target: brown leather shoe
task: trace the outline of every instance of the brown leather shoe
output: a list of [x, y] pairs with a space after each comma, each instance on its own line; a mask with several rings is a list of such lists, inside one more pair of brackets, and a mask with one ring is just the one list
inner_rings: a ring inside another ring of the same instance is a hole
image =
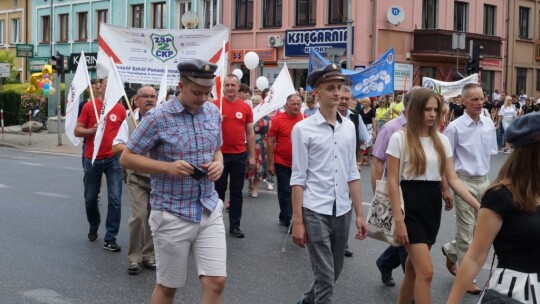
[[444, 247], [441, 247], [443, 255], [446, 257], [446, 266], [448, 271], [454, 276], [456, 276], [457, 270], [457, 268], [456, 263], [452, 262], [448, 257], [444, 249]]
[[471, 286], [467, 291], [467, 293], [475, 295], [477, 295], [481, 293], [481, 289], [479, 287], [476, 283], [477, 282], [473, 282]]

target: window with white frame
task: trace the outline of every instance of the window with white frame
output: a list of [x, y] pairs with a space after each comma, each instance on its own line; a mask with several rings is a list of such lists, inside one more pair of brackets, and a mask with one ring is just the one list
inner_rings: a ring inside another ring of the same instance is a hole
[[183, 29], [187, 28], [182, 24], [181, 20], [182, 16], [187, 12], [192, 10], [192, 4], [191, 0], [182, 0], [179, 2], [179, 6], [178, 23], [179, 28]]
[[140, 4], [142, 5], [132, 5], [132, 27], [137, 28], [143, 28], [144, 26], [144, 5]]
[[42, 16], [41, 19], [41, 43], [50, 43], [50, 16], [46, 15], [48, 16]]
[[78, 24], [78, 40], [81, 41], [85, 41], [88, 39], [87, 22], [88, 18], [88, 13], [86, 12], [80, 12], [77, 14]]
[[218, 12], [218, 1], [220, 0], [205, 0], [204, 3], [204, 11], [203, 20], [204, 28], [211, 28], [217, 24], [219, 19], [218, 18], [218, 14], [221, 12]]
[[69, 20], [69, 15], [67, 14], [60, 14], [59, 17], [59, 42], [67, 42], [69, 38], [68, 36]]
[[165, 22], [166, 16], [165, 12], [166, 8], [166, 3], [164, 2], [161, 2], [157, 3], [153, 3], [153, 28], [156, 29], [164, 29], [165, 27]]
[[438, 12], [438, 0], [423, 0], [422, 9], [422, 25], [423, 29], [433, 29], [437, 28], [438, 24], [437, 16]]
[[3, 20], [0, 20], [0, 45], [5, 44], [4, 31], [5, 31], [4, 22]]
[[466, 32], [468, 29], [468, 3], [456, 1], [454, 4], [454, 30], [460, 32]]
[[495, 35], [496, 23], [496, 6], [485, 4], [484, 5], [484, 29], [483, 31], [485, 35]]
[[16, 18], [17, 19], [11, 19], [11, 38], [10, 43], [13, 44], [20, 43], [21, 41], [20, 33], [21, 35], [20, 28], [20, 19]]

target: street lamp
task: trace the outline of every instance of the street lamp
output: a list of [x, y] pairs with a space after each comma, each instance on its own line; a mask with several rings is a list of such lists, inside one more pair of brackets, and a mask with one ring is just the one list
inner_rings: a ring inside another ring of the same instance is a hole
[[187, 11], [182, 15], [181, 20], [183, 26], [189, 29], [193, 29], [197, 27], [199, 19], [198, 17], [195, 13], [191, 11]]

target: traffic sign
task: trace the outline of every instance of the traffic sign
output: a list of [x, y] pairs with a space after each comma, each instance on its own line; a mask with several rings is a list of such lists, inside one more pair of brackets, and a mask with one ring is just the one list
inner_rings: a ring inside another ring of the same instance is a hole
[[34, 57], [34, 48], [33, 44], [16, 44], [16, 57]]
[[0, 77], [10, 77], [10, 64], [8, 63], [0, 63]]

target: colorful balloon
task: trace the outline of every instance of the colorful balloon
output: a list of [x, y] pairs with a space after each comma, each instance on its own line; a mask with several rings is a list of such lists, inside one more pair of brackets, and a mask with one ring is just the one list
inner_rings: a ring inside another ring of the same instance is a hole
[[45, 83], [43, 89], [45, 90], [49, 90], [50, 88], [50, 84], [49, 83]]
[[56, 89], [53, 87], [52, 86], [49, 90], [49, 94], [52, 95], [54, 95], [56, 93]]
[[50, 92], [48, 89], [44, 89], [43, 92], [44, 97], [48, 97]]

